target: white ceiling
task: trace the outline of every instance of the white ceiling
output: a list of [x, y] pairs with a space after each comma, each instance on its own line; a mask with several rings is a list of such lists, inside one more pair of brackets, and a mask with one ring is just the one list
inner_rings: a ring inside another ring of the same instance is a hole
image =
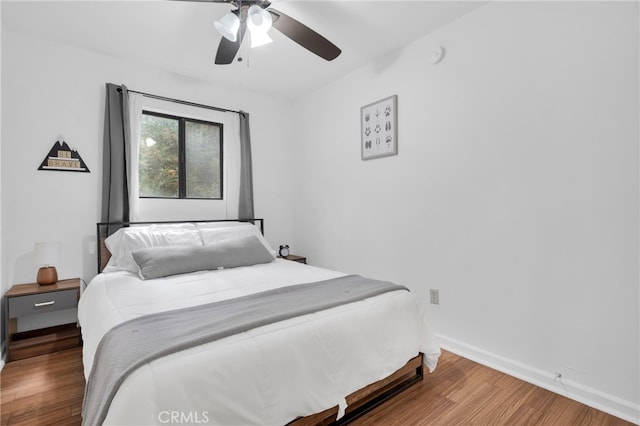
[[287, 0], [273, 1], [273, 7], [304, 23], [342, 48], [342, 54], [330, 63], [309, 52], [273, 29], [269, 32], [275, 42], [250, 50], [246, 39], [240, 51], [245, 60], [228, 65], [214, 65], [214, 59], [220, 37], [213, 25], [214, 21], [232, 9], [231, 5], [197, 2], [148, 0], [144, 1], [2, 1], [3, 28], [30, 34], [132, 61], [137, 61], [190, 77], [232, 85], [267, 94], [291, 99], [317, 88], [375, 60], [483, 5], [484, 1], [298, 1]]

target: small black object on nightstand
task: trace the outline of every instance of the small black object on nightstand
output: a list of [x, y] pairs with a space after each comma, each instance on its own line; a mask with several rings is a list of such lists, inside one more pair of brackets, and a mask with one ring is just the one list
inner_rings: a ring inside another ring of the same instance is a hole
[[290, 255], [290, 250], [288, 245], [280, 245], [279, 250], [279, 256], [283, 258], [285, 258]]

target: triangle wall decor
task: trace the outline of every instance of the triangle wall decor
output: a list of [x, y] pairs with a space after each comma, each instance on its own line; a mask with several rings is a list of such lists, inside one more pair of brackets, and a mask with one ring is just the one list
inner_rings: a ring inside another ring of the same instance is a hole
[[48, 154], [43, 161], [38, 169], [39, 170], [67, 171], [82, 172], [90, 172], [90, 171], [76, 150], [72, 150], [65, 141], [57, 141], [52, 147]]

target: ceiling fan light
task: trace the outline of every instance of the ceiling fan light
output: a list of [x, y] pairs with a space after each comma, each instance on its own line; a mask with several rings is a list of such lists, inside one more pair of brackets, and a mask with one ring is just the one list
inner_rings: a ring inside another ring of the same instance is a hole
[[257, 5], [252, 5], [249, 9], [247, 13], [247, 26], [251, 31], [258, 30], [266, 33], [271, 27], [273, 22], [271, 14], [268, 11]]
[[273, 41], [267, 33], [266, 31], [253, 30], [252, 32], [251, 30], [251, 48], [258, 47], [267, 44], [271, 43]]
[[237, 41], [237, 36], [240, 25], [240, 20], [238, 16], [233, 12], [229, 12], [221, 18], [213, 23], [220, 34], [227, 39], [233, 42]]

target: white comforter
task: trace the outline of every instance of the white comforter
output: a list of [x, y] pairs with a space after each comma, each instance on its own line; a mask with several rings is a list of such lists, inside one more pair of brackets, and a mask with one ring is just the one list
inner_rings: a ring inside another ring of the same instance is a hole
[[[312, 414], [339, 405], [343, 413], [347, 395], [394, 372], [420, 352], [425, 353], [425, 365], [434, 369], [440, 350], [414, 297], [407, 291], [396, 291], [363, 301], [269, 325], [174, 354], [152, 362], [137, 370], [124, 381], [112, 403], [105, 424], [124, 425], [146, 425], [168, 423], [175, 420], [182, 424], [236, 424], [283, 425], [297, 417]], [[103, 335], [117, 324], [143, 315], [223, 300], [287, 285], [324, 280], [345, 274], [284, 260], [278, 259], [268, 264], [217, 271], [192, 273], [160, 279], [143, 281], [130, 272], [115, 272], [97, 275], [82, 294], [78, 312], [84, 341], [83, 354], [85, 377], [89, 375], [97, 346]]]

